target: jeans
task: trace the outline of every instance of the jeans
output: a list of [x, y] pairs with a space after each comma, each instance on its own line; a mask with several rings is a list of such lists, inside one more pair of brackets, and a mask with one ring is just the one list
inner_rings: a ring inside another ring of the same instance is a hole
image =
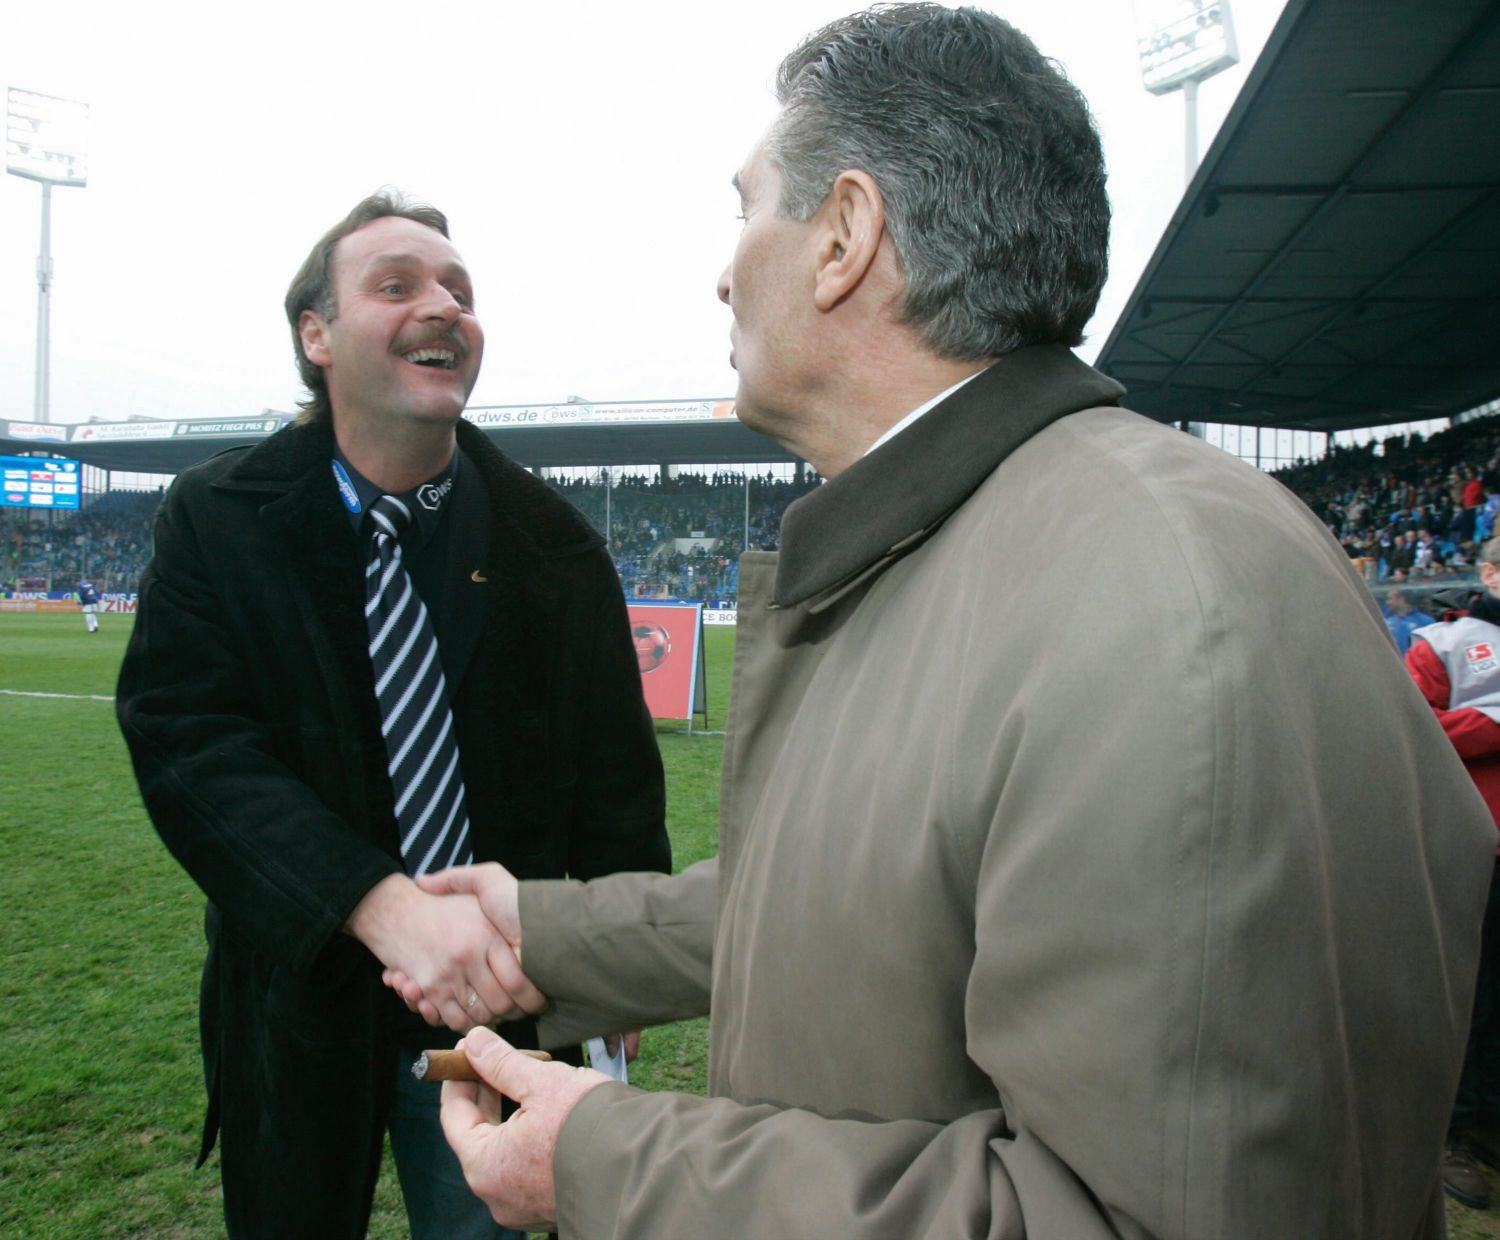
[[394, 1107], [389, 1122], [389, 1133], [413, 1240], [525, 1240], [525, 1233], [500, 1226], [492, 1218], [487, 1207], [468, 1188], [457, 1159], [443, 1136], [439, 1122], [440, 1083], [418, 1081], [410, 1073], [415, 1054], [403, 1050], [398, 1057], [398, 1082]]

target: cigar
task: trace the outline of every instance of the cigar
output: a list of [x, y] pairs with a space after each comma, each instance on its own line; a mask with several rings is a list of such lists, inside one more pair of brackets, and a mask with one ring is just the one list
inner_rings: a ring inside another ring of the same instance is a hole
[[[456, 1049], [435, 1049], [422, 1052], [412, 1065], [412, 1074], [416, 1079], [426, 1081], [477, 1081], [481, 1079], [473, 1067], [464, 1051]], [[518, 1053], [541, 1061], [551, 1061], [550, 1054], [541, 1050], [514, 1048]]]

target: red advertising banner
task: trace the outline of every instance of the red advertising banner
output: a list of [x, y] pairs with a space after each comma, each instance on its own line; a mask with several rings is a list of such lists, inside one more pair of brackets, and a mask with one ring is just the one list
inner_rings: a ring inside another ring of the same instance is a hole
[[632, 637], [642, 677], [644, 695], [651, 717], [661, 719], [688, 719], [690, 728], [694, 714], [704, 714], [706, 723], [706, 695], [702, 633], [702, 606], [698, 603], [670, 602], [632, 603], [627, 604]]

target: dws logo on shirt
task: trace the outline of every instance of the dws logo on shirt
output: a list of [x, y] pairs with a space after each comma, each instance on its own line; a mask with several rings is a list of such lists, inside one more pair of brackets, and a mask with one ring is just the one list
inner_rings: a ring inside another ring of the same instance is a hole
[[438, 484], [431, 483], [425, 484], [417, 489], [416, 496], [419, 503], [427, 510], [436, 511], [453, 486], [454, 477], [451, 475]]

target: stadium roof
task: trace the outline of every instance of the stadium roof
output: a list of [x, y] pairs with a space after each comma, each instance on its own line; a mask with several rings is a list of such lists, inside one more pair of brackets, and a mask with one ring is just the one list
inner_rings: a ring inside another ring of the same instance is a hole
[[[571, 403], [559, 405], [476, 407], [465, 410], [465, 418], [481, 428], [513, 459], [527, 466], [597, 466], [605, 463], [648, 464], [792, 462], [796, 459], [772, 440], [744, 426], [734, 417], [731, 399], [668, 402]], [[0, 422], [0, 455], [45, 450], [109, 470], [173, 474], [222, 450], [261, 441], [291, 420], [290, 414], [267, 410], [250, 418], [154, 420], [66, 425]]]
[[1158, 420], [1223, 422], [1329, 431], [1454, 415], [1500, 396], [1500, 5], [1491, 0], [1290, 0], [1095, 364], [1130, 389], [1125, 404]]

